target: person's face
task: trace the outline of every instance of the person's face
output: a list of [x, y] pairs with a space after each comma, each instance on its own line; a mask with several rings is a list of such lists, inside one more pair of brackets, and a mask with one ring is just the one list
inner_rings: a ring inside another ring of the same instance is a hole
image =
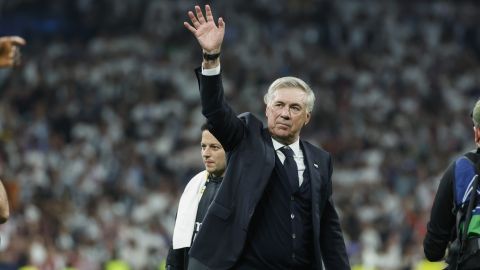
[[269, 131], [272, 137], [282, 143], [286, 144], [290, 144], [294, 142], [298, 139], [301, 129], [305, 125], [309, 122], [311, 114], [307, 112], [306, 103], [307, 94], [303, 90], [296, 88], [281, 88], [276, 90], [273, 98], [267, 106], [266, 113]]
[[203, 161], [206, 169], [208, 173], [217, 176], [223, 176], [225, 170], [226, 164], [225, 152], [220, 142], [207, 130], [202, 131], [201, 148], [201, 152]]
[[477, 146], [478, 147], [480, 147], [480, 128], [475, 126], [473, 127], [474, 135], [474, 139]]

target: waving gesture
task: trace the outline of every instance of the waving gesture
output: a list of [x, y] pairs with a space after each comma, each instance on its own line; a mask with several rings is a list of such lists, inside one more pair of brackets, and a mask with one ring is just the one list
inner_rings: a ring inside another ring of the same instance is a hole
[[20, 50], [18, 47], [25, 44], [25, 40], [23, 38], [16, 36], [7, 36], [3, 37], [0, 37], [0, 68], [5, 67], [9, 67], [20, 63]]
[[188, 12], [188, 15], [192, 23], [184, 22], [184, 26], [191, 32], [194, 34], [200, 45], [205, 53], [213, 54], [221, 52], [220, 51], [223, 40], [225, 31], [225, 24], [222, 18], [218, 18], [218, 28], [216, 24], [215, 24], [211, 9], [209, 5], [205, 5], [205, 18], [200, 7], [195, 5], [195, 13], [191, 11]]

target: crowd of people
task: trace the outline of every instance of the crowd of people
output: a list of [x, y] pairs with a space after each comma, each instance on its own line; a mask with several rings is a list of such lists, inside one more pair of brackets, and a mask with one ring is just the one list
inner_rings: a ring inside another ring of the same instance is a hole
[[[193, 41], [182, 24], [191, 5], [190, 1], [99, 1], [77, 0], [73, 4], [23, 0], [0, 5], [2, 31], [8, 25], [27, 39], [22, 66], [0, 72], [0, 172], [11, 202], [10, 220], [0, 227], [0, 265], [6, 269], [29, 265], [45, 270], [72, 267], [76, 269], [101, 269], [112, 260], [122, 260], [132, 269], [158, 269], [168, 252], [179, 197], [188, 179], [202, 169], [200, 153], [200, 127], [203, 122], [196, 79], [192, 70], [201, 64], [201, 52], [193, 50]], [[222, 70], [227, 99], [238, 112], [249, 111], [261, 116], [264, 112], [262, 97], [269, 82], [280, 76], [295, 75], [312, 85], [317, 97], [313, 120], [301, 135], [329, 151], [334, 159], [334, 197], [339, 212], [351, 264], [370, 269], [403, 270], [412, 269], [423, 260], [422, 242], [430, 209], [440, 176], [453, 157], [475, 147], [471, 134], [470, 110], [478, 98], [480, 71], [480, 32], [478, 28], [480, 7], [469, 1], [454, 3], [446, 1], [280, 1], [262, 0], [246, 5], [240, 1], [211, 3], [229, 27], [223, 46], [229, 49], [222, 56]]]

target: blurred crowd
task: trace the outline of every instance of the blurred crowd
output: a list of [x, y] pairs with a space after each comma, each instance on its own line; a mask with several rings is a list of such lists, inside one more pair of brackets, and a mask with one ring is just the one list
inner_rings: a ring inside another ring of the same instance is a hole
[[[206, 3], [181, 0], [86, 0], [64, 1], [15, 0], [0, 2], [0, 32], [21, 35], [29, 41], [23, 52], [23, 66], [0, 72], [0, 172], [11, 201], [11, 219], [0, 227], [0, 269], [14, 269], [28, 265], [44, 270], [73, 268], [81, 270], [104, 269], [111, 261], [121, 261], [131, 269], [159, 269], [170, 244], [178, 199], [187, 181], [202, 168], [199, 145], [202, 117], [197, 84], [193, 69], [201, 64], [201, 51], [182, 24], [193, 5]], [[412, 270], [424, 259], [422, 245], [431, 206], [440, 177], [453, 158], [475, 147], [469, 114], [480, 93], [480, 7], [473, 1], [381, 1], [259, 0], [248, 3], [236, 0], [211, 2], [216, 15], [225, 18], [227, 30], [222, 56], [222, 70], [227, 98], [237, 112], [250, 111], [262, 117], [264, 113], [263, 96], [270, 82], [281, 75], [299, 76], [311, 85], [317, 96], [313, 120], [302, 132], [302, 136], [331, 152], [334, 158], [334, 198], [339, 210], [351, 264], [361, 269]]]

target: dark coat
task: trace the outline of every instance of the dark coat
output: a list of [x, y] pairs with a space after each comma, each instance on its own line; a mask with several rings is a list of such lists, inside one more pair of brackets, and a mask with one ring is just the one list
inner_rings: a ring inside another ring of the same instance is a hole
[[[200, 68], [196, 70], [199, 83], [202, 105], [202, 113], [207, 117], [211, 132], [221, 143], [227, 153], [227, 167], [222, 185], [206, 216], [190, 251], [190, 255], [212, 269], [229, 269], [233, 267], [242, 253], [251, 219], [275, 166], [275, 152], [270, 134], [261, 121], [248, 112], [237, 117], [231, 108], [225, 101], [221, 79], [221, 75], [211, 76], [201, 76]], [[332, 185], [331, 181], [332, 169], [331, 157], [329, 153], [305, 141], [300, 140], [311, 180], [312, 200], [312, 216], [314, 243], [314, 255], [318, 269], [322, 269], [322, 261], [327, 269], [333, 269], [337, 270], [350, 269], [338, 217], [331, 197], [332, 193]]]

